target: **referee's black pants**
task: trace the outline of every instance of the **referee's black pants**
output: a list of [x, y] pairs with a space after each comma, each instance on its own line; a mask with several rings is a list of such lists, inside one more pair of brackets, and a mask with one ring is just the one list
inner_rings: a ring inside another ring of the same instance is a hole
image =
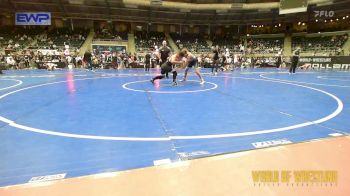
[[296, 68], [298, 63], [296, 62], [292, 62], [291, 66], [289, 70], [290, 73], [295, 73]]

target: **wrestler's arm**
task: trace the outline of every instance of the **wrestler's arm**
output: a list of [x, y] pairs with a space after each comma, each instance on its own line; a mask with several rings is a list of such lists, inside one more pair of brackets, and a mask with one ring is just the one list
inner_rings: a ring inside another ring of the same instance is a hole
[[179, 64], [180, 65], [184, 63], [184, 61], [182, 60], [178, 61], [175, 59], [175, 55], [174, 55], [170, 58], [170, 62], [173, 64]]
[[183, 60], [184, 61], [182, 65], [181, 64], [181, 69], [185, 69], [189, 64], [189, 63], [191, 60], [187, 57], [188, 58], [184, 57]]

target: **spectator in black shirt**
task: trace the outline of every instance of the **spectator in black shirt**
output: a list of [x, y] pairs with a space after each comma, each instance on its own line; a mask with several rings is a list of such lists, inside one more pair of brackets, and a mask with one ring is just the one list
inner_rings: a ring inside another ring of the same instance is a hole
[[150, 69], [150, 62], [151, 56], [148, 52], [145, 56], [145, 63], [144, 61], [145, 65], [145, 71], [149, 71]]
[[83, 60], [85, 63], [87, 67], [87, 68], [92, 70], [92, 55], [90, 51], [88, 49], [84, 54]]

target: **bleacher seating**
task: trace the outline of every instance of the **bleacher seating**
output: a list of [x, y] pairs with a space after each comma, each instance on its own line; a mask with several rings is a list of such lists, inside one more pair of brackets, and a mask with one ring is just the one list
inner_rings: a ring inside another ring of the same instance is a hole
[[165, 33], [157, 32], [150, 32], [148, 33], [144, 31], [137, 31], [139, 32], [135, 32], [135, 37], [136, 51], [139, 53], [149, 52], [153, 47], [154, 50], [155, 46], [159, 47], [162, 45], [162, 41], [167, 39], [166, 38], [164, 34]]
[[43, 30], [43, 28], [37, 27], [26, 27], [9, 26], [5, 26], [0, 29], [0, 47], [2, 50], [7, 49], [14, 51], [21, 50], [25, 48], [33, 41], [35, 36]]
[[94, 40], [125, 40], [123, 41], [128, 40], [128, 33], [126, 32], [117, 32], [112, 30], [106, 29], [97, 29], [99, 30], [95, 30], [95, 33]]
[[252, 38], [247, 40], [247, 51], [248, 53], [267, 54], [272, 54], [277, 53], [282, 49], [283, 49], [284, 42], [284, 38]]
[[61, 28], [63, 29], [54, 29], [45, 33], [43, 33], [37, 36], [37, 47], [40, 48], [55, 48], [60, 49], [64, 48], [65, 45], [70, 45], [68, 46], [72, 49], [76, 49], [81, 47], [81, 46], [84, 42], [87, 36], [88, 32], [88, 30], [81, 29], [77, 29], [73, 31], [69, 29], [65, 28]]
[[203, 35], [197, 34], [185, 33], [181, 34], [177, 33], [171, 33], [170, 35], [178, 47], [179, 49], [186, 48], [191, 51], [195, 53], [199, 53], [206, 52], [210, 51], [210, 48], [206, 40]]
[[213, 46], [219, 45], [218, 46], [223, 49], [229, 48], [228, 49], [232, 52], [240, 52], [240, 44], [244, 44], [243, 43], [239, 38], [235, 38], [231, 35], [226, 35], [224, 36], [216, 36], [211, 38], [211, 39], [213, 42]]
[[298, 47], [300, 47], [302, 52], [324, 53], [328, 53], [338, 51], [344, 44], [347, 41], [348, 37], [347, 35], [337, 35], [333, 36], [328, 36], [308, 37], [300, 37], [302, 36], [292, 38], [292, 49], [294, 50]]

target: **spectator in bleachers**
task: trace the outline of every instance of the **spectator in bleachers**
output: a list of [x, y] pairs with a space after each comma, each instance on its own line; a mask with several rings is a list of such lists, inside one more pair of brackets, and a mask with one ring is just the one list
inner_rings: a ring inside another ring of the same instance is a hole
[[248, 50], [252, 55], [252, 53], [269, 54], [273, 54], [273, 53], [277, 54], [279, 50], [281, 50], [283, 47], [283, 38], [253, 38], [248, 42], [248, 46], [246, 46], [250, 49]]
[[292, 40], [292, 48], [294, 51], [297, 47], [301, 47], [302, 51], [300, 52], [312, 52], [314, 56], [315, 55], [340, 55], [343, 53], [340, 50], [349, 37], [345, 33], [345, 35], [324, 36], [310, 37], [293, 37]]
[[96, 30], [95, 29], [95, 34], [94, 39], [99, 40], [116, 40], [120, 41], [123, 40], [127, 40], [128, 38], [127, 32], [116, 32], [116, 31], [105, 28], [102, 29]]
[[170, 34], [174, 41], [175, 40], [176, 40], [176, 44], [180, 49], [185, 48], [194, 53], [209, 52], [210, 50], [210, 48], [206, 40], [203, 35], [199, 34], [195, 34], [185, 33], [181, 34], [177, 33], [172, 33]]
[[[165, 40], [166, 40], [165, 35], [164, 33], [158, 32], [150, 32], [138, 31], [140, 32], [135, 32], [135, 39], [136, 49], [137, 53], [140, 53], [143, 57], [145, 54], [146, 53], [150, 53], [153, 49], [156, 50], [162, 45], [162, 41]], [[157, 58], [152, 58], [155, 59]], [[158, 61], [157, 64], [159, 63]]]

